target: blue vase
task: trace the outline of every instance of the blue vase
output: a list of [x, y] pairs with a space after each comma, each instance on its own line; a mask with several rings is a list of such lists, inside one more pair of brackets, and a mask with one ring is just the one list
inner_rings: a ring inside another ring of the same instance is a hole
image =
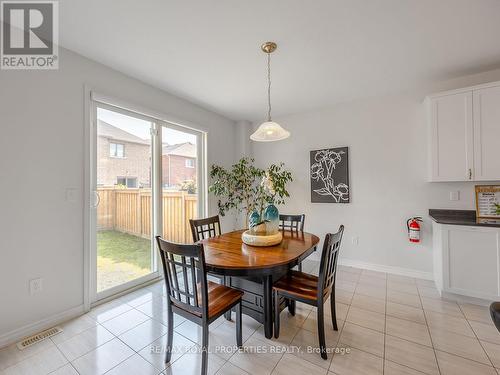
[[263, 216], [263, 220], [269, 221], [266, 224], [267, 234], [274, 234], [278, 232], [279, 228], [279, 212], [276, 206], [272, 204], [269, 204], [264, 211]]
[[261, 217], [259, 213], [255, 210], [251, 212], [248, 217], [248, 224], [251, 231], [255, 226], [255, 225], [261, 222]]

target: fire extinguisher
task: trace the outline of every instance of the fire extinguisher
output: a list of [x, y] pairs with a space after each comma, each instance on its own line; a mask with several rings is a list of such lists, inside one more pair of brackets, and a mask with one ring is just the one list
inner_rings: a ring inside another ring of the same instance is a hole
[[410, 242], [415, 243], [419, 243], [420, 241], [420, 233], [421, 227], [419, 223], [419, 222], [423, 222], [422, 218], [420, 217], [414, 217], [407, 220], [407, 224], [408, 236]]

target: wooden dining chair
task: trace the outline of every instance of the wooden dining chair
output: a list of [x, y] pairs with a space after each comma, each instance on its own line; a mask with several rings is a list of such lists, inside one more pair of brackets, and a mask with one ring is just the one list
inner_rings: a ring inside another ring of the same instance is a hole
[[[203, 239], [217, 236], [222, 234], [220, 220], [218, 215], [210, 217], [201, 219], [190, 219], [189, 221], [191, 229], [194, 244]], [[225, 284], [224, 276], [214, 273], [210, 272], [209, 275], [217, 279], [220, 284]], [[228, 316], [230, 317], [230, 313]]]
[[221, 229], [220, 220], [218, 215], [210, 217], [201, 219], [189, 219], [193, 240], [194, 244], [195, 243], [203, 239], [213, 237], [222, 234]]
[[[319, 275], [318, 277], [310, 274], [292, 270], [276, 282], [273, 286], [274, 301], [279, 301], [279, 297], [283, 297], [317, 307], [317, 318], [319, 341], [321, 353], [321, 357], [326, 360], [327, 356], [325, 340], [324, 321], [324, 303], [330, 296], [331, 314], [332, 322], [334, 330], [338, 330], [336, 317], [335, 298], [335, 284], [336, 270], [340, 246], [344, 229], [342, 224], [337, 233], [333, 234], [328, 233], [325, 238], [321, 257]], [[280, 304], [275, 302], [274, 331], [275, 338], [279, 338], [280, 322]]]
[[185, 245], [168, 242], [156, 236], [162, 262], [165, 279], [167, 295], [168, 332], [165, 362], [169, 363], [171, 358], [173, 341], [173, 312], [201, 326], [202, 330], [202, 362], [201, 375], [207, 374], [208, 355], [209, 325], [223, 314], [234, 307], [236, 312], [236, 340], [238, 348], [242, 346], [242, 336], [241, 301], [243, 292], [229, 287], [208, 281], [203, 248], [202, 244]]
[[[283, 230], [288, 230], [292, 232], [303, 232], [304, 228], [305, 216], [304, 214], [295, 215], [279, 214], [279, 229], [285, 231]], [[302, 272], [302, 263], [298, 263], [298, 270]]]

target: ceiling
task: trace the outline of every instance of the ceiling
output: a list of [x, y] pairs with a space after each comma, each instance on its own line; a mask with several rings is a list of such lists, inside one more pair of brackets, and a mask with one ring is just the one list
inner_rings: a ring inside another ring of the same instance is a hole
[[208, 0], [105, 0], [65, 0], [60, 2], [60, 39], [63, 46], [143, 81], [235, 120], [262, 120], [266, 114], [266, 57], [260, 50], [261, 42], [275, 40], [279, 47], [272, 57], [273, 114], [277, 116], [306, 111], [353, 99], [404, 90], [430, 82], [488, 70], [500, 66], [500, 0]]

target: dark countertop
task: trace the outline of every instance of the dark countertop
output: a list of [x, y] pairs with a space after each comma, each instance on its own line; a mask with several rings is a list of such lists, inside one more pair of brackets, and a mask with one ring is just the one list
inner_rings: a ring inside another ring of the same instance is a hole
[[459, 210], [437, 209], [429, 209], [429, 216], [436, 222], [441, 224], [456, 225], [473, 226], [496, 227], [500, 227], [500, 219], [482, 219], [476, 218], [476, 212], [473, 210]]

